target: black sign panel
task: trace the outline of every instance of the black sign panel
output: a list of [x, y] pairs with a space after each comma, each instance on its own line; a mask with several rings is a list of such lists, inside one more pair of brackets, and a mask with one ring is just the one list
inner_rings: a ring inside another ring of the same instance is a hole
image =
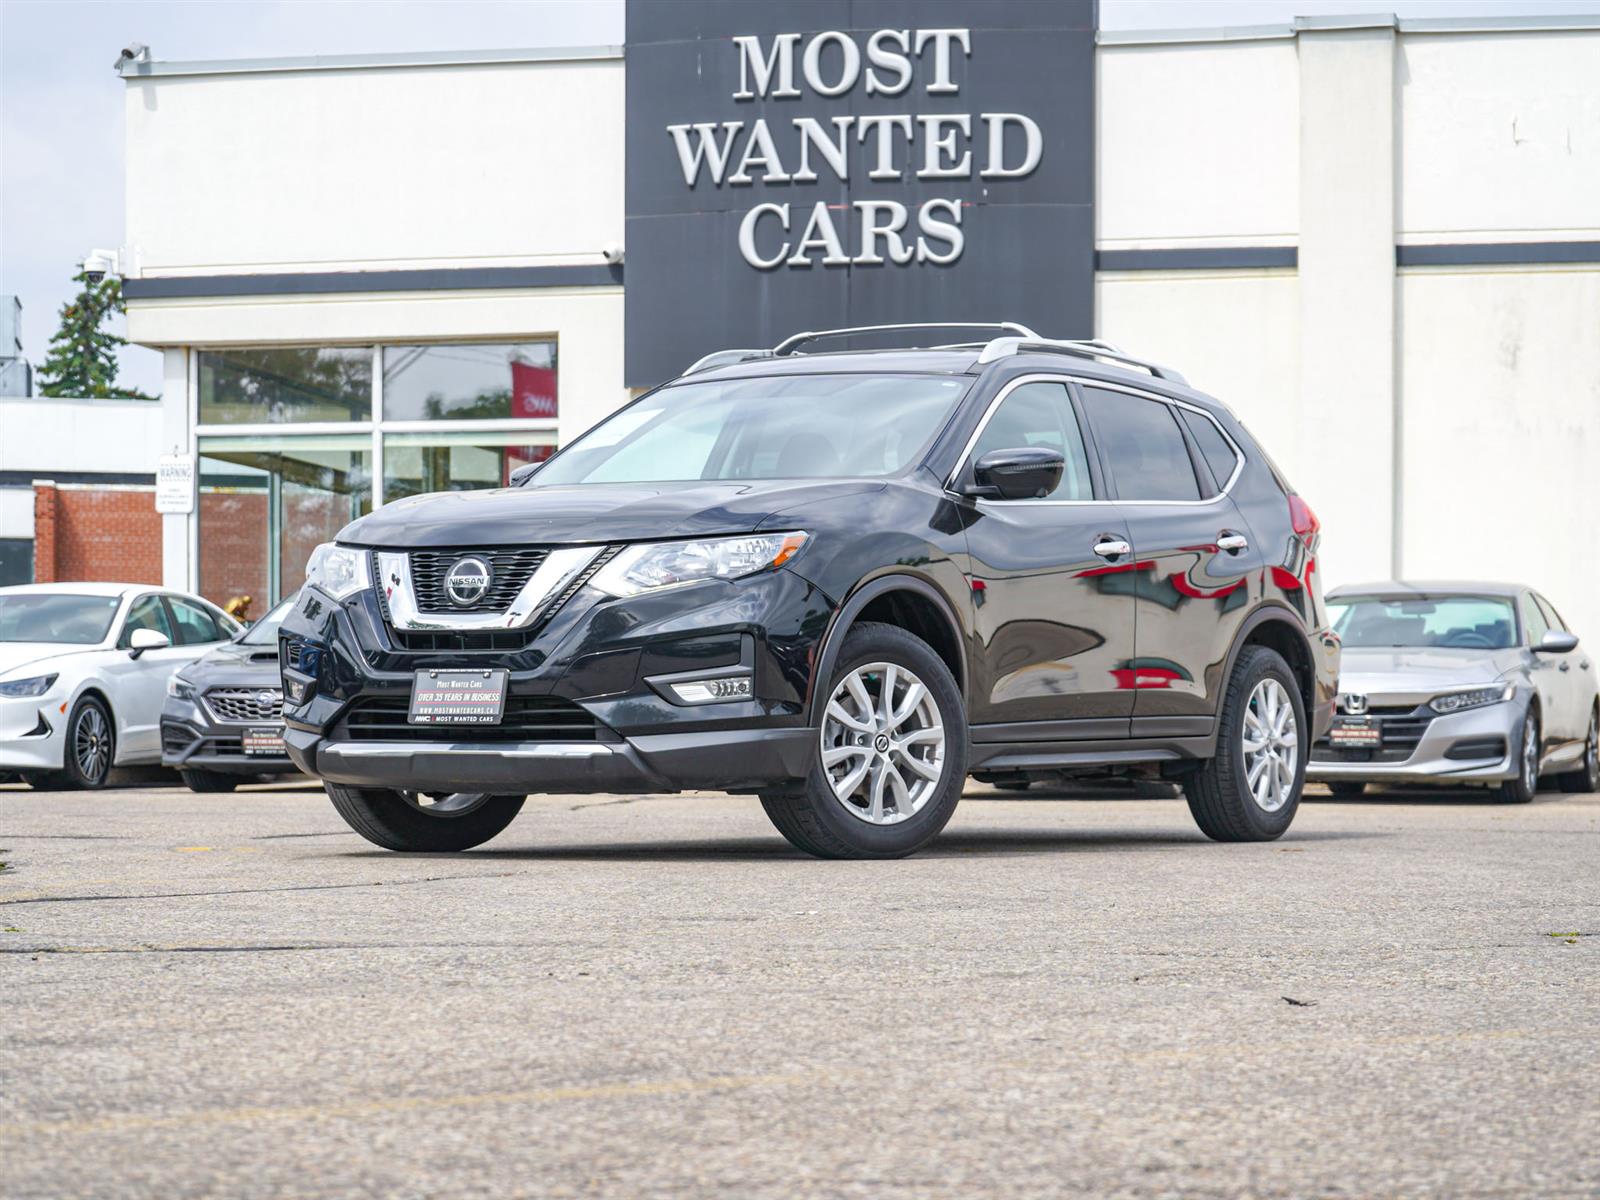
[[675, 376], [700, 355], [723, 348], [769, 346], [802, 329], [924, 321], [1022, 321], [1048, 337], [1093, 336], [1094, 0], [822, 0], [790, 4], [711, 0], [628, 0], [626, 56], [626, 382], [641, 387]]

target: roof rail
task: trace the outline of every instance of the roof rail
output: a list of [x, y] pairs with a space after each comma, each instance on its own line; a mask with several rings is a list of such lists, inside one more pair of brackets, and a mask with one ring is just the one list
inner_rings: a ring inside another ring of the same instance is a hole
[[984, 346], [977, 360], [979, 365], [1024, 352], [1060, 353], [1140, 368], [1154, 377], [1184, 385], [1188, 382], [1181, 373], [1172, 368], [1127, 354], [1112, 344], [1098, 339], [1071, 341], [1027, 337], [997, 337]]
[[734, 365], [740, 363], [773, 357], [773, 351], [766, 349], [727, 349], [707, 354], [695, 362], [681, 374], [688, 375], [716, 367]]
[[787, 356], [803, 343], [823, 339], [893, 331], [962, 329], [1006, 331], [1020, 338], [1034, 340], [1039, 336], [1026, 326], [1013, 322], [933, 322], [877, 325], [802, 332], [787, 338], [771, 351], [773, 356]]

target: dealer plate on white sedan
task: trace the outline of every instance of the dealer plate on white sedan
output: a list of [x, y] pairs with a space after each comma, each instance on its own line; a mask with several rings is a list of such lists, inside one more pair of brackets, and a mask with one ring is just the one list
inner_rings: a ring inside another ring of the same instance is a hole
[[1346, 747], [1376, 747], [1382, 744], [1381, 728], [1366, 717], [1336, 717], [1329, 733], [1330, 743], [1335, 746]]
[[423, 670], [415, 673], [408, 718], [409, 723], [421, 725], [498, 725], [502, 720], [508, 675], [506, 670]]

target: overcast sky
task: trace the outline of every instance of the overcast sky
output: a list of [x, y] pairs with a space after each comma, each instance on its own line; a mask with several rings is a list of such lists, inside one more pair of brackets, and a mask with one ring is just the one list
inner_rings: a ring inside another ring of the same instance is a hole
[[[122, 240], [123, 85], [111, 67], [120, 49], [130, 41], [144, 42], [160, 60], [606, 44], [622, 42], [624, 0], [0, 0], [0, 292], [21, 296], [25, 355], [41, 364], [58, 309], [72, 295], [75, 263], [92, 246], [116, 247]], [[1103, 28], [1161, 28], [1276, 23], [1301, 15], [1393, 11], [1408, 17], [1600, 13], [1598, 0], [1101, 0]], [[159, 391], [159, 357], [152, 352], [130, 347], [123, 359], [123, 382], [152, 392]]]

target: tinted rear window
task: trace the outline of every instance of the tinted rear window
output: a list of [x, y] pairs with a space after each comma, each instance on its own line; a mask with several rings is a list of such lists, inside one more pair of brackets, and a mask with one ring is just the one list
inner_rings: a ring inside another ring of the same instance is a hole
[[1213, 422], [1202, 414], [1186, 409], [1180, 409], [1181, 418], [1185, 422], [1213, 476], [1218, 490], [1225, 488], [1238, 463], [1238, 457], [1232, 447]]
[[1084, 403], [1102, 453], [1108, 458], [1118, 497], [1125, 500], [1171, 501], [1194, 501], [1202, 497], [1186, 443], [1171, 408], [1166, 404], [1123, 393], [1088, 387], [1083, 389]]

